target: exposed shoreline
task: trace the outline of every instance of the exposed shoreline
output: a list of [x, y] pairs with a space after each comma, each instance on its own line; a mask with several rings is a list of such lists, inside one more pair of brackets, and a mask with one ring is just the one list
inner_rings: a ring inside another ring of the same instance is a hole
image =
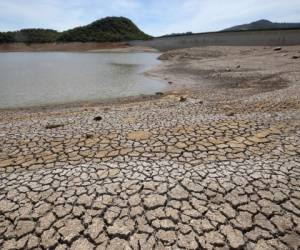
[[[211, 91], [218, 89], [217, 92], [229, 94], [243, 93], [249, 96], [266, 92], [270, 92], [288, 87], [296, 81], [300, 80], [297, 70], [290, 71], [291, 64], [296, 67], [298, 60], [291, 57], [300, 55], [300, 46], [288, 46], [279, 51], [274, 51], [274, 47], [266, 47], [256, 46], [252, 47], [215, 46], [208, 47], [185, 49], [171, 51], [164, 53], [159, 57], [163, 62], [151, 69], [147, 70], [144, 74], [150, 77], [159, 79], [168, 83], [167, 88], [163, 94], [155, 95], [142, 95], [90, 101], [77, 101], [71, 103], [24, 107], [25, 108], [4, 108], [0, 110], [48, 110], [86, 106], [109, 105], [120, 103], [123, 104], [133, 102], [139, 102], [151, 100], [156, 100], [169, 95], [174, 96], [200, 94], [206, 96], [205, 91], [212, 99]], [[122, 47], [92, 50], [84, 50], [84, 52], [100, 53], [104, 52], [115, 53], [146, 52], [155, 52], [152, 48], [126, 46]]]
[[199, 249], [298, 249], [300, 245], [300, 181], [299, 176], [300, 154], [300, 46], [279, 48], [267, 47], [206, 47], [167, 52], [160, 57], [167, 61], [147, 73], [170, 82], [172, 91], [152, 98], [117, 101], [110, 103], [40, 109], [0, 110], [0, 215], [0, 231], [4, 237], [0, 241], [0, 249], [65, 248], [80, 249], [135, 249]]

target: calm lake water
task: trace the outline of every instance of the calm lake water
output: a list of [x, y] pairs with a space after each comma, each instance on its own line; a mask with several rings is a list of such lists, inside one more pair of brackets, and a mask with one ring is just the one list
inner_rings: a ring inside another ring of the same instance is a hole
[[143, 94], [152, 94], [165, 89], [166, 85], [163, 81], [144, 76], [144, 71], [159, 63], [157, 53], [75, 53], [53, 52], [29, 53], [0, 53], [0, 108], [15, 107], [21, 107], [82, 101], [90, 101], [121, 97], [132, 96]]

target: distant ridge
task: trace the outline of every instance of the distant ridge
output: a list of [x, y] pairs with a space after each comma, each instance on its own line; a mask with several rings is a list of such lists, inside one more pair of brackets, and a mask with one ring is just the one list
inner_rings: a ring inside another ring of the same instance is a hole
[[300, 23], [280, 23], [272, 22], [268, 20], [263, 19], [247, 24], [246, 24], [235, 26], [222, 30], [223, 31], [239, 31], [256, 30], [260, 30], [279, 29], [285, 29], [300, 28]]
[[38, 43], [61, 42], [117, 42], [133, 40], [145, 40], [151, 38], [151, 37], [140, 30], [130, 19], [123, 17], [107, 17], [96, 21], [88, 25], [68, 30], [63, 32], [59, 32], [54, 30], [46, 29], [23, 29], [19, 31], [9, 32], [0, 32], [0, 43], [13, 43], [17, 42], [30, 43]]

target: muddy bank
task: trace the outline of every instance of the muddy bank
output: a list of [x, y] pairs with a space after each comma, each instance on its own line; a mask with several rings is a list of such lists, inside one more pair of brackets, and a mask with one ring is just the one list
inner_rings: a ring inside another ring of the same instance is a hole
[[280, 48], [270, 47], [242, 47], [222, 46], [218, 47], [212, 46], [210, 47], [204, 47], [174, 50], [164, 53], [160, 57], [164, 64], [150, 71], [149, 73], [167, 80], [173, 90], [187, 92], [192, 91], [200, 91], [204, 94], [212, 96], [212, 93], [208, 90], [213, 90], [213, 93], [219, 93], [225, 91], [236, 96], [237, 92], [241, 94], [249, 96], [255, 94], [272, 91], [288, 87], [300, 83], [300, 46], [289, 46]]

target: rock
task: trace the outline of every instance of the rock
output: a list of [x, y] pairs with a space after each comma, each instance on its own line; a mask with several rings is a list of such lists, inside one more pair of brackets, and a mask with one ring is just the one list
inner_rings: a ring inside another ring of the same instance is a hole
[[170, 85], [174, 83], [171, 81], [168, 82]]
[[235, 115], [235, 113], [233, 112], [229, 112], [225, 115], [231, 117]]
[[180, 96], [179, 98], [179, 102], [184, 102], [188, 99], [186, 97]]
[[170, 57], [169, 54], [165, 53], [163, 54], [158, 57], [158, 60], [169, 60]]
[[92, 134], [86, 134], [86, 139], [90, 139], [94, 137], [93, 136]]
[[49, 124], [44, 127], [47, 129], [53, 129], [65, 126], [62, 124]]
[[161, 92], [156, 92], [155, 95], [158, 96], [163, 96], [165, 94]]
[[97, 121], [101, 121], [102, 119], [102, 117], [101, 116], [97, 116], [92, 120]]
[[227, 72], [231, 72], [231, 69], [230, 68], [226, 68], [225, 72], [226, 71]]
[[292, 59], [298, 59], [300, 57], [298, 56], [293, 56]]
[[274, 51], [281, 51], [283, 49], [281, 47], [278, 47], [274, 48]]
[[241, 66], [239, 65], [237, 65], [236, 68], [241, 68]]

